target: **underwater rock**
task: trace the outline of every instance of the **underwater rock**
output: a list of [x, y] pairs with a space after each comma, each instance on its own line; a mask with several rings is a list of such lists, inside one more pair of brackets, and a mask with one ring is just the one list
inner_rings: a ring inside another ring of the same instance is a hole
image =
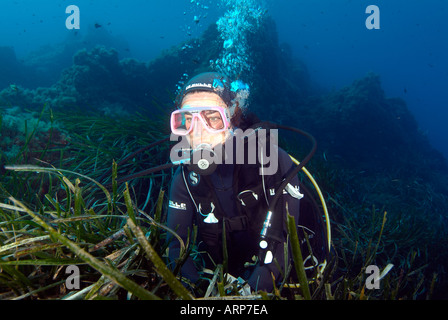
[[[312, 133], [318, 141], [319, 149], [318, 154], [323, 154], [341, 167], [366, 174], [376, 175], [380, 172], [391, 174], [395, 174], [399, 171], [401, 175], [411, 177], [416, 176], [416, 171], [421, 178], [428, 173], [427, 167], [433, 172], [438, 172], [439, 177], [446, 180], [448, 176], [448, 169], [446, 160], [441, 153], [433, 148], [426, 137], [420, 131], [415, 119], [402, 99], [385, 97], [379, 76], [371, 73], [361, 79], [354, 81], [352, 85], [318, 97], [309, 97], [297, 109], [296, 114], [292, 113], [287, 123], [291, 124], [296, 123], [302, 128]], [[428, 175], [426, 178], [442, 186], [444, 183]], [[441, 188], [448, 191], [446, 186]]]
[[[34, 106], [34, 102], [36, 101], [36, 93], [34, 90], [29, 90], [17, 85], [9, 85], [4, 89], [0, 91], [0, 106], [20, 106], [27, 107]], [[40, 101], [38, 103], [42, 105]]]
[[80, 105], [88, 105], [99, 106], [105, 101], [120, 101], [120, 87], [122, 76], [118, 56], [118, 52], [112, 49], [107, 49], [103, 46], [99, 46], [90, 51], [82, 50], [77, 52], [73, 58], [74, 64], [71, 68], [65, 70], [63, 74], [62, 81], [70, 81], [73, 86], [76, 90], [77, 100]]
[[350, 86], [329, 94], [323, 102], [315, 107], [314, 114], [317, 130], [324, 132], [327, 137], [332, 138], [323, 140], [329, 142], [332, 149], [347, 158], [365, 161], [367, 159], [360, 159], [360, 154], [369, 157], [382, 157], [391, 149], [406, 142], [397, 132], [399, 124], [385, 98], [378, 76], [371, 74], [364, 78], [356, 81]]
[[147, 71], [145, 64], [137, 62], [132, 63], [127, 60], [119, 61], [117, 51], [99, 45], [90, 51], [80, 50], [73, 57], [73, 65], [63, 71], [59, 81], [50, 87], [41, 87], [34, 89], [25, 89], [19, 86], [14, 90], [8, 87], [0, 92], [0, 105], [18, 105], [23, 107], [42, 108], [44, 104], [56, 109], [58, 108], [88, 106], [92, 109], [100, 109], [108, 106], [112, 103], [122, 103], [124, 107], [133, 108], [144, 94], [139, 95], [132, 88], [145, 86], [145, 80], [141, 75]]
[[10, 85], [18, 82], [21, 78], [21, 72], [20, 66], [17, 60], [14, 48], [8, 47], [0, 46], [0, 88], [4, 88]]
[[306, 98], [306, 97], [316, 95], [316, 89], [312, 83], [307, 69], [304, 63], [293, 57], [290, 47], [286, 44], [279, 44], [275, 21], [267, 17], [263, 22], [259, 31], [251, 35], [250, 44], [251, 58], [254, 64], [252, 73], [248, 77], [252, 87], [251, 94], [251, 104], [250, 108], [262, 118], [268, 120], [277, 121], [281, 123], [289, 119], [291, 113], [296, 114]]
[[113, 35], [107, 27], [97, 28], [90, 26], [82, 33], [76, 32], [70, 32], [62, 42], [51, 44], [44, 44], [40, 47], [17, 60], [14, 48], [0, 46], [0, 84], [0, 90], [11, 84], [15, 84], [28, 89], [35, 89], [39, 87], [49, 87], [59, 80], [64, 69], [71, 67], [73, 63], [73, 57], [79, 50], [84, 49], [89, 51], [100, 45], [119, 51], [120, 57], [124, 58], [130, 55], [129, 43], [121, 37]]
[[26, 79], [21, 80], [20, 84], [25, 87], [30, 89], [34, 89], [38, 87], [48, 87], [57, 82], [63, 69], [70, 67], [73, 61], [73, 54], [76, 50], [73, 43], [68, 42], [64, 43], [51, 45], [45, 45], [30, 53], [25, 57], [23, 58], [21, 63], [26, 70]]
[[[30, 163], [35, 156], [35, 151], [38, 155], [47, 148], [67, 144], [68, 136], [57, 122], [52, 122], [47, 119], [42, 118], [38, 112], [24, 110], [18, 106], [6, 108], [0, 107], [0, 150], [3, 160], [7, 162], [20, 158], [23, 163]], [[58, 159], [58, 155], [54, 153], [52, 154], [47, 154], [45, 160]], [[27, 152], [21, 153], [22, 149], [26, 144]]]

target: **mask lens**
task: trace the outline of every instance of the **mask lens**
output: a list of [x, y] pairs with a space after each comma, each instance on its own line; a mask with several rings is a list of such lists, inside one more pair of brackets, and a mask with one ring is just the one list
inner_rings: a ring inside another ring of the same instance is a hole
[[179, 110], [172, 113], [171, 118], [171, 129], [173, 133], [180, 135], [185, 135], [190, 131], [193, 115], [189, 112], [187, 112]]
[[221, 113], [219, 111], [215, 110], [207, 110], [201, 112], [201, 115], [208, 127], [208, 128], [216, 130], [220, 130], [224, 129], [224, 120]]

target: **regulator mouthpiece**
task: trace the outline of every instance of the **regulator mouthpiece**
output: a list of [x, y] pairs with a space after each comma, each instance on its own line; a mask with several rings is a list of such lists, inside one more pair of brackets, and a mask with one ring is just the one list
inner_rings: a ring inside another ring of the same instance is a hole
[[216, 169], [217, 165], [216, 160], [217, 155], [210, 145], [204, 144], [200, 144], [196, 149], [192, 150], [190, 159], [190, 163], [188, 169], [200, 175], [209, 175], [213, 173]]

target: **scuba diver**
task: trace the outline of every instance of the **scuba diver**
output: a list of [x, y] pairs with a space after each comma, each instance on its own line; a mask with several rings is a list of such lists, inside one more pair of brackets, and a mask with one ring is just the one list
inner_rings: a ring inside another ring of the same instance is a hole
[[[285, 269], [285, 261], [290, 262], [291, 257], [284, 257], [284, 245], [287, 241], [286, 213], [295, 217], [305, 269], [312, 270], [323, 264], [328, 252], [326, 245], [325, 232], [318, 213], [300, 204], [304, 201], [295, 165], [286, 151], [278, 147], [275, 130], [262, 128], [256, 116], [247, 111], [248, 86], [239, 80], [232, 82], [224, 75], [214, 72], [206, 72], [191, 78], [184, 86], [176, 100], [176, 109], [170, 118], [172, 135], [184, 142], [177, 144], [184, 148], [180, 150], [174, 147], [172, 162], [178, 161], [181, 165], [177, 168], [171, 182], [167, 218], [167, 226], [176, 232], [185, 242], [192, 237], [193, 229], [197, 226], [196, 256], [189, 255], [181, 266], [180, 275], [198, 288], [201, 279], [207, 278], [207, 270], [215, 270], [218, 264], [222, 265], [226, 274], [239, 281], [247, 294], [261, 290], [271, 292], [275, 283], [280, 285]], [[181, 249], [179, 240], [168, 236], [169, 246], [168, 256], [172, 269], [176, 265]]]

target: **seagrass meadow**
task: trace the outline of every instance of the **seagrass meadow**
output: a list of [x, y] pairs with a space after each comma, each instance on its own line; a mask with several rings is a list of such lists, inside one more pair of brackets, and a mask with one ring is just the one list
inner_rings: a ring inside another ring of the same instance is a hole
[[[323, 191], [329, 210], [332, 229], [332, 254], [323, 273], [311, 279], [305, 278], [295, 227], [290, 228], [290, 240], [294, 262], [282, 272], [286, 280], [293, 267], [299, 276], [299, 283], [293, 284], [286, 281], [271, 292], [255, 292], [250, 296], [240, 297], [237, 288], [227, 283], [223, 267], [218, 265], [206, 293], [198, 294], [193, 285], [184, 287], [177, 275], [178, 267], [186, 256], [195, 253], [194, 241], [197, 230], [192, 230], [188, 242], [183, 244], [177, 267], [168, 268], [166, 264], [166, 233], [177, 234], [164, 226], [167, 202], [167, 189], [172, 173], [171, 169], [126, 180], [131, 174], [168, 162], [170, 143], [146, 147], [168, 135], [163, 114], [160, 118], [139, 113], [116, 117], [97, 112], [55, 111], [46, 107], [33, 114], [37, 119], [31, 127], [27, 125], [16, 153], [1, 152], [3, 168], [0, 185], [0, 299], [22, 300], [59, 299], [164, 299], [311, 299], [334, 300], [445, 299], [446, 277], [444, 263], [446, 259], [446, 231], [442, 214], [446, 207], [446, 196], [436, 192], [430, 184], [420, 181], [393, 181], [389, 175], [359, 179], [360, 172], [331, 161], [331, 154], [319, 155], [308, 166]], [[382, 273], [379, 289], [369, 289], [368, 265], [377, 265]], [[67, 266], [77, 266], [80, 272], [79, 288], [73, 289], [68, 284]], [[279, 143], [294, 156], [300, 158], [296, 140], [285, 138]], [[383, 206], [376, 206], [369, 198], [373, 189], [377, 192], [376, 203], [384, 202]], [[12, 133], [2, 126], [2, 137]], [[403, 202], [412, 193], [414, 201]], [[420, 201], [417, 195], [424, 196], [427, 202]], [[40, 129], [46, 123], [44, 135]], [[388, 193], [393, 182], [393, 194]], [[294, 223], [289, 217], [288, 221], [293, 227]]]

